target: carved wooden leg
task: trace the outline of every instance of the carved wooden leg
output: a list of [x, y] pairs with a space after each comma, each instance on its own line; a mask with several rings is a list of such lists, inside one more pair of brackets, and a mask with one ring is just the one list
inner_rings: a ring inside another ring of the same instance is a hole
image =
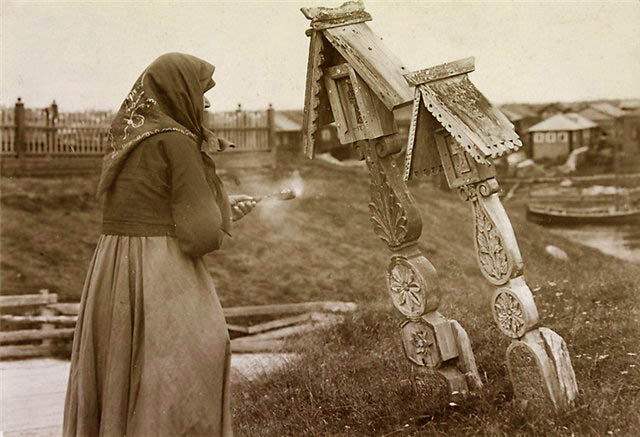
[[392, 254], [387, 273], [389, 294], [394, 305], [406, 318], [401, 325], [402, 340], [406, 357], [416, 365], [434, 369], [445, 379], [451, 394], [466, 394], [470, 389], [478, 389], [482, 387], [468, 335], [458, 322], [446, 318], [437, 311], [441, 295], [436, 269], [421, 252], [417, 245], [422, 229], [421, 217], [402, 178], [393, 153], [397, 151], [395, 134], [357, 144], [366, 159], [371, 178], [371, 196], [370, 211], [375, 233], [386, 242]]
[[497, 195], [499, 185], [494, 177], [478, 183], [462, 186], [460, 193], [462, 198], [472, 203], [474, 219], [476, 253], [481, 272], [489, 282], [497, 287], [492, 300], [492, 310], [495, 321], [503, 334], [514, 340], [507, 350], [507, 362], [511, 379], [516, 396], [525, 399], [549, 399], [557, 409], [571, 405], [577, 394], [577, 384], [565, 342], [560, 336], [550, 329], [539, 327], [539, 315], [531, 292], [523, 277], [523, 262], [510, 221]]

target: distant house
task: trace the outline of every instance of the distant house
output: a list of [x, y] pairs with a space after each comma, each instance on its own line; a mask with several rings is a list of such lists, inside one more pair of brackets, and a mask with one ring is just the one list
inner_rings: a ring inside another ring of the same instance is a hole
[[640, 154], [640, 105], [638, 108], [625, 110], [625, 114], [623, 118], [623, 131], [622, 152], [628, 155], [636, 155]]
[[303, 114], [301, 110], [293, 110], [291, 111], [276, 111], [274, 115], [275, 135], [275, 144], [278, 149], [283, 150], [293, 150], [298, 151], [302, 144], [302, 120]]
[[528, 129], [540, 121], [540, 118], [537, 113], [530, 109], [527, 105], [521, 104], [507, 104], [500, 106], [500, 110], [509, 120], [514, 125], [514, 129], [523, 142], [522, 150], [527, 156], [531, 156], [531, 147], [529, 135], [527, 133]]
[[547, 104], [538, 109], [538, 114], [541, 120], [545, 120], [555, 115], [560, 113], [564, 113], [571, 110], [570, 105], [562, 102], [557, 102], [553, 103]]
[[622, 119], [617, 119], [611, 115], [597, 110], [592, 107], [588, 107], [579, 112], [579, 114], [597, 124], [601, 134], [605, 134], [609, 142], [614, 142], [619, 136], [621, 137], [623, 133], [622, 128]]
[[535, 160], [546, 159], [550, 159], [554, 160], [566, 158], [572, 150], [584, 146], [593, 146], [598, 140], [598, 125], [590, 120], [577, 113], [558, 113], [532, 126], [528, 129], [531, 145], [531, 158]]

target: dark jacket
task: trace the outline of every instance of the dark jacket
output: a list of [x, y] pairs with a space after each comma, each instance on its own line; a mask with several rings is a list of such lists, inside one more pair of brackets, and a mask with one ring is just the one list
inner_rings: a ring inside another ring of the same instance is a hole
[[143, 141], [131, 152], [112, 186], [106, 191], [103, 201], [103, 233], [111, 235], [146, 236], [169, 236], [176, 237], [182, 250], [191, 256], [198, 257], [217, 249], [221, 246], [224, 233], [221, 228], [222, 220], [220, 210], [217, 204], [214, 189], [207, 180], [207, 169], [198, 145], [188, 137], [176, 132], [165, 132], [153, 136]]

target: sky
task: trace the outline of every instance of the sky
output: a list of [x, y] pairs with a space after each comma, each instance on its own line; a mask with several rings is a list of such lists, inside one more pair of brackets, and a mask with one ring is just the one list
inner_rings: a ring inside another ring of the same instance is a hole
[[[11, 106], [19, 95], [28, 107], [44, 107], [55, 99], [62, 111], [89, 109], [117, 109], [140, 73], [160, 54], [176, 51], [193, 54], [216, 65], [216, 87], [207, 93], [213, 110], [235, 109], [239, 103], [246, 109], [264, 109], [270, 102], [277, 109], [301, 109], [303, 105], [308, 45], [308, 39], [304, 33], [309, 23], [299, 10], [304, 6], [338, 6], [343, 2], [332, 0], [215, 2], [211, 1], [30, 1], [0, 0], [0, 104]], [[493, 103], [567, 101], [604, 98], [640, 98], [640, 1], [614, 2], [553, 2], [365, 1], [366, 10], [374, 17], [368, 24], [409, 69], [420, 69], [470, 56], [476, 58], [476, 70], [469, 77]]]

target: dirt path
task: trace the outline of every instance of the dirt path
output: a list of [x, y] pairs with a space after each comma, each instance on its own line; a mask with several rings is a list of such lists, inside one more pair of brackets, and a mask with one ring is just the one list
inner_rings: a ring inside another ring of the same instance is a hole
[[[28, 360], [0, 362], [0, 433], [3, 437], [16, 436], [36, 436], [40, 437], [61, 436], [61, 431], [64, 403], [69, 367], [69, 361], [45, 358]], [[237, 354], [232, 356], [232, 382], [236, 382], [243, 378], [253, 379], [277, 369], [298, 358], [298, 354], [266, 354]]]

